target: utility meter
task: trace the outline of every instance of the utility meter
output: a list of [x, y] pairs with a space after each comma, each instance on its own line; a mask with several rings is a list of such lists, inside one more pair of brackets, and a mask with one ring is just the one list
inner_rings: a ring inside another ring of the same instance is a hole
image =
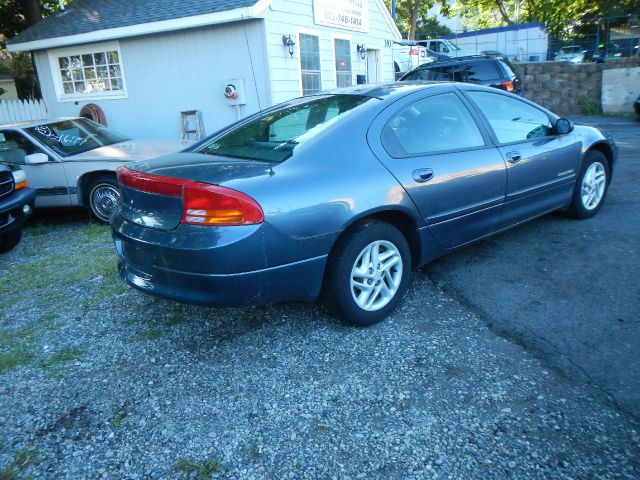
[[223, 95], [229, 105], [246, 105], [245, 94], [245, 87], [243, 79], [231, 79], [226, 81], [223, 91]]

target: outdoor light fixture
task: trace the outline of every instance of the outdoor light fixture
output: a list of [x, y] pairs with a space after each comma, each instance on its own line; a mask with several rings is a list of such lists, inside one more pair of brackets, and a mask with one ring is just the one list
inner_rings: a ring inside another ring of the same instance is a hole
[[289, 53], [292, 58], [293, 55], [295, 42], [292, 40], [290, 35], [283, 35], [282, 38], [283, 45], [287, 46], [288, 48]]
[[357, 44], [357, 50], [359, 54], [361, 59], [364, 60], [366, 56], [366, 48], [364, 44]]

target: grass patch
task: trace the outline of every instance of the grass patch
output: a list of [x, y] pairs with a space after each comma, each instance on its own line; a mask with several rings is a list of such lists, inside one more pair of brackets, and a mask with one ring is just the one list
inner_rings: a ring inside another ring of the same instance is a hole
[[31, 362], [34, 357], [33, 351], [29, 348], [22, 346], [20, 346], [7, 352], [0, 353], [0, 374], [8, 370], [9, 370]]
[[144, 330], [139, 331], [132, 336], [132, 339], [136, 341], [152, 341], [162, 338], [163, 334], [157, 327], [151, 326]]
[[181, 305], [176, 305], [171, 307], [171, 310], [162, 318], [162, 323], [167, 326], [174, 326], [179, 324], [183, 322], [184, 316]]
[[83, 350], [71, 347], [67, 347], [55, 352], [47, 357], [38, 362], [38, 366], [46, 369], [57, 366], [65, 364], [78, 358], [83, 352]]
[[195, 478], [198, 480], [208, 480], [213, 473], [222, 468], [222, 465], [220, 459], [216, 457], [212, 457], [201, 462], [196, 462], [189, 459], [179, 459], [174, 466], [175, 470], [184, 474], [190, 476], [195, 472]]
[[20, 449], [14, 453], [13, 460], [8, 466], [0, 470], [0, 480], [16, 480], [21, 477], [21, 472], [29, 466], [42, 463], [42, 458], [33, 452], [24, 449]]
[[[68, 285], [81, 284], [84, 289], [88, 288], [99, 292], [106, 285], [110, 295], [118, 282], [115, 250], [112, 245], [108, 226], [96, 223], [90, 223], [73, 232], [69, 242], [74, 251], [74, 255], [62, 255], [58, 248], [38, 250], [39, 255], [31, 258], [25, 258], [17, 265], [10, 267], [0, 283], [0, 296], [3, 307], [10, 299], [14, 302], [25, 297], [25, 292], [30, 292], [32, 298], [44, 298], [48, 305], [64, 302], [66, 295], [56, 295], [56, 290], [65, 291]], [[29, 231], [44, 234], [49, 228], [36, 226]], [[38, 295], [37, 290], [46, 290], [46, 295]]]
[[114, 417], [109, 421], [115, 430], [120, 429], [125, 421], [127, 420], [127, 415], [124, 407], [120, 406], [114, 409]]
[[26, 227], [25, 230], [29, 235], [34, 236], [40, 236], [45, 235], [54, 231], [54, 227], [43, 223], [44, 224], [38, 224]]
[[589, 115], [589, 116], [602, 114], [599, 106], [591, 100], [585, 99], [582, 104], [582, 113], [585, 115]]

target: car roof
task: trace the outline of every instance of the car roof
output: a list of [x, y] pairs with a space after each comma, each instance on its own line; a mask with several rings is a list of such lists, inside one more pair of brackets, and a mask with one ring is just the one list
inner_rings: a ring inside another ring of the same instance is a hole
[[411, 82], [399, 82], [391, 82], [375, 84], [364, 84], [323, 91], [318, 93], [318, 96], [335, 94], [350, 95], [359, 95], [379, 98], [382, 99], [401, 96], [414, 90], [418, 90], [431, 87], [441, 86], [446, 83], [453, 83], [451, 82], [421, 81]]

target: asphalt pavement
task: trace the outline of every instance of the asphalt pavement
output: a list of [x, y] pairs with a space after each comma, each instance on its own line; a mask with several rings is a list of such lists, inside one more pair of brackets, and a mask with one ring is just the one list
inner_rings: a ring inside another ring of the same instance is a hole
[[566, 218], [559, 214], [548, 215], [511, 231], [462, 249], [424, 267], [423, 271], [434, 280], [448, 293], [476, 312], [494, 332], [524, 347], [545, 364], [572, 382], [583, 386], [597, 398], [636, 418], [640, 418], [640, 195], [640, 123], [631, 117], [575, 117], [574, 121], [604, 128], [615, 137], [620, 152], [606, 201], [598, 215], [591, 219], [580, 221]]

